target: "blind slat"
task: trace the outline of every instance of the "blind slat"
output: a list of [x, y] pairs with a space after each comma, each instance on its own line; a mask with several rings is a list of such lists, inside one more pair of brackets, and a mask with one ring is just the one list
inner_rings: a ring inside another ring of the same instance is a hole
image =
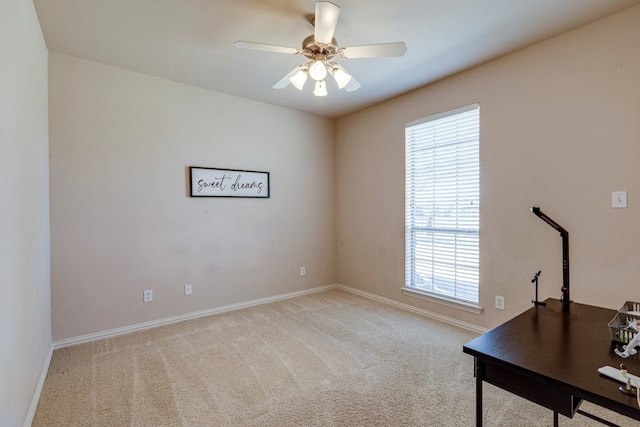
[[478, 303], [479, 251], [479, 106], [475, 105], [407, 124], [406, 132], [406, 286], [427, 290], [451, 298]]

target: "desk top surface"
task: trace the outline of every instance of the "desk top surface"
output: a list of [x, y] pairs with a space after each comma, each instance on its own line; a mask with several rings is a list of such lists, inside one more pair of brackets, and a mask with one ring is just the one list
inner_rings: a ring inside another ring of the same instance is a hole
[[556, 299], [546, 299], [547, 306], [535, 306], [521, 314], [464, 345], [463, 351], [485, 362], [496, 364], [551, 383], [581, 398], [639, 419], [640, 413], [635, 397], [626, 396], [618, 390], [620, 383], [600, 375], [596, 369], [608, 365], [617, 367], [622, 363], [626, 364], [630, 373], [640, 376], [640, 353], [623, 360], [613, 352], [615, 346], [610, 337], [608, 323], [617, 315], [615, 310], [571, 302], [569, 313], [562, 313], [562, 303]]

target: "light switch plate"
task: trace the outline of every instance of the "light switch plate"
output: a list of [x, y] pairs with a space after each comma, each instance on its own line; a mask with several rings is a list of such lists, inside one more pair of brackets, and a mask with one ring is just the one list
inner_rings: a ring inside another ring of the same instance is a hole
[[612, 194], [612, 208], [627, 208], [627, 191], [613, 191]]

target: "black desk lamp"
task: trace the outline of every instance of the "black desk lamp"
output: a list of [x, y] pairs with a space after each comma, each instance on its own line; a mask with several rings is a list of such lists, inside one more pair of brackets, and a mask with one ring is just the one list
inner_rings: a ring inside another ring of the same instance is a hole
[[563, 305], [563, 312], [569, 312], [570, 302], [571, 304], [570, 295], [569, 272], [569, 233], [561, 226], [554, 221], [541, 211], [539, 207], [532, 207], [530, 211], [539, 217], [553, 228], [560, 232], [562, 239], [563, 265], [563, 287], [561, 288], [562, 294], [561, 300]]

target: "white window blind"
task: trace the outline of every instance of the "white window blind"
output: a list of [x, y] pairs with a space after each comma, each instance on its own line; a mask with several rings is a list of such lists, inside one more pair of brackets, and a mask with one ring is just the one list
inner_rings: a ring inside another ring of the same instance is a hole
[[406, 124], [406, 287], [449, 299], [470, 303], [478, 303], [479, 269], [479, 105], [475, 104], [470, 106]]

